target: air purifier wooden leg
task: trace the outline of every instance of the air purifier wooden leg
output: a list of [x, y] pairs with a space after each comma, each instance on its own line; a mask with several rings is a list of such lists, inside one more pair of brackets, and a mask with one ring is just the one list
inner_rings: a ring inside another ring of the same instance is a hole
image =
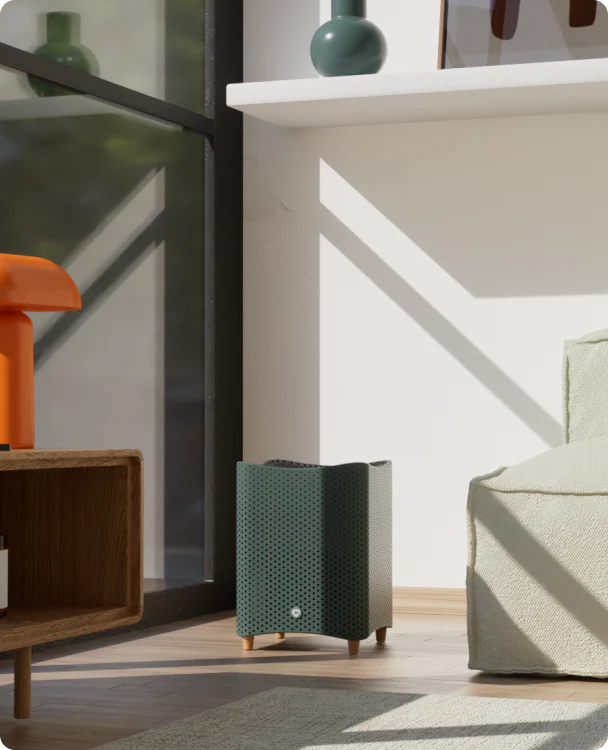
[[242, 647], [244, 651], [249, 651], [253, 650], [254, 646], [254, 636], [250, 636], [252, 637], [243, 637], [242, 640]]
[[283, 632], [279, 632], [275, 634], [276, 639], [279, 640], [284, 640], [285, 638], [285, 633]]
[[386, 642], [388, 628], [384, 627], [377, 630], [376, 631], [376, 639], [378, 643], [383, 644]]
[[31, 719], [31, 647], [26, 647], [15, 650], [14, 677], [14, 717], [17, 719]]
[[352, 656], [356, 656], [359, 654], [360, 642], [359, 640], [349, 640], [348, 642], [348, 646], [349, 654]]

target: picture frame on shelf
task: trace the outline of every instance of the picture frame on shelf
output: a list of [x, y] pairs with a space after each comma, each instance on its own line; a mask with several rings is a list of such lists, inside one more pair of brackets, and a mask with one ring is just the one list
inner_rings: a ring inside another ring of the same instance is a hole
[[442, 69], [572, 60], [608, 58], [608, 10], [604, 3], [596, 0], [441, 0], [438, 68]]

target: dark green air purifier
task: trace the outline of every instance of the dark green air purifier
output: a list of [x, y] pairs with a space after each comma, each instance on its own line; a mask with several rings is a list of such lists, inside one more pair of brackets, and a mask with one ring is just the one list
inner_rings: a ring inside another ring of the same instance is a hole
[[252, 650], [255, 635], [273, 633], [282, 640], [286, 633], [305, 633], [326, 635], [348, 640], [351, 655], [358, 654], [360, 642], [375, 632], [379, 642], [384, 643], [387, 628], [392, 626], [392, 465], [389, 461], [370, 464], [359, 463], [334, 466], [317, 466], [285, 461], [270, 461], [263, 465], [240, 463], [237, 470], [237, 629], [245, 650]]

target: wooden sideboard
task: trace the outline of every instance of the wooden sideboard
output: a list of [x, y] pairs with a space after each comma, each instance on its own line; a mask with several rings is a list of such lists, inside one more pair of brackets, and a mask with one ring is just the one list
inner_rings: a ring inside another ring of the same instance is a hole
[[0, 621], [0, 651], [15, 651], [15, 718], [25, 719], [31, 717], [31, 648], [35, 645], [136, 623], [143, 615], [143, 526], [142, 455], [137, 451], [22, 451], [0, 452], [0, 533], [9, 536], [9, 615]]

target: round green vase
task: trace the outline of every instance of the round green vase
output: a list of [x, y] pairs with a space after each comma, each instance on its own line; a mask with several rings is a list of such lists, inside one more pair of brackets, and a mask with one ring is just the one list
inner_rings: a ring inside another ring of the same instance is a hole
[[[35, 55], [49, 59], [85, 73], [98, 74], [98, 66], [97, 61], [91, 51], [78, 43], [80, 18], [78, 14], [66, 12], [50, 12], [46, 16], [47, 41], [35, 51]], [[49, 81], [29, 75], [28, 80], [33, 91], [40, 97], [50, 97], [68, 95], [75, 93]]]
[[366, 0], [332, 0], [332, 19], [318, 29], [311, 42], [311, 58], [316, 69], [323, 77], [361, 75], [378, 73], [384, 65], [387, 55], [386, 39], [380, 29], [366, 18]]

